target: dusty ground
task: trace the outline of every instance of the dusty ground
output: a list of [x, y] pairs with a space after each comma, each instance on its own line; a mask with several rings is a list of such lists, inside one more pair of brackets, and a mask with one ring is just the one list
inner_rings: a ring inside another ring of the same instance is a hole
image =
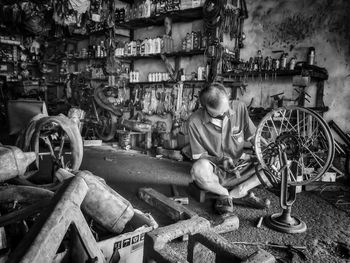
[[[264, 188], [260, 188], [255, 191], [259, 196], [268, 197], [272, 203], [271, 210], [263, 211], [236, 206], [236, 212], [240, 220], [239, 230], [223, 235], [229, 242], [271, 242], [279, 244], [288, 244], [307, 247], [305, 253], [307, 257], [306, 261], [294, 253], [293, 258], [284, 251], [272, 249], [265, 247], [264, 248], [279, 258], [281, 262], [350, 262], [349, 250], [343, 247], [342, 243], [350, 245], [350, 221], [349, 214], [338, 209], [316, 194], [305, 192], [299, 194], [293, 208], [293, 214], [304, 220], [308, 227], [307, 232], [302, 234], [284, 234], [271, 230], [264, 225], [260, 228], [256, 228], [259, 217], [280, 211], [278, 197]], [[88, 170], [106, 179], [107, 183], [131, 202], [133, 206], [145, 212], [150, 212], [161, 225], [172, 223], [165, 215], [141, 201], [136, 196], [138, 188], [146, 186], [152, 187], [166, 195], [171, 196], [170, 184], [179, 185], [181, 193], [186, 194], [186, 187], [190, 180], [189, 173], [190, 163], [170, 161], [136, 153], [116, 151], [112, 147], [107, 146], [98, 148], [86, 148], [82, 168]], [[191, 198], [189, 207], [200, 215], [210, 220], [218, 219], [213, 213], [211, 203], [200, 204]], [[179, 252], [186, 256], [186, 242], [175, 242], [171, 245]], [[241, 246], [248, 256], [256, 250], [256, 246]]]

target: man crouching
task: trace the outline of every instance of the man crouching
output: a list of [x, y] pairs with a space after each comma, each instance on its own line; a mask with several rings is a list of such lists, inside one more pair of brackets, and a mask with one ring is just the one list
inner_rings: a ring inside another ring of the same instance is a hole
[[244, 141], [253, 141], [256, 128], [249, 116], [247, 108], [243, 102], [237, 101], [230, 101], [224, 86], [220, 84], [212, 84], [201, 90], [199, 97], [202, 107], [191, 115], [188, 121], [188, 128], [192, 157], [195, 162], [192, 167], [191, 172], [191, 177], [199, 188], [219, 195], [215, 205], [215, 210], [220, 214], [233, 211], [233, 203], [246, 205], [262, 209], [268, 206], [268, 201], [263, 201], [256, 197], [250, 190], [255, 187], [261, 184], [259, 179], [255, 172], [255, 165], [252, 160], [247, 154], [243, 153]]

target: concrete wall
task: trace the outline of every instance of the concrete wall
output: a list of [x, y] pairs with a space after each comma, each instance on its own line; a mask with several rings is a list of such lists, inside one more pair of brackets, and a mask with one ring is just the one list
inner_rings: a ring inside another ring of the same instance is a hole
[[[329, 73], [329, 78], [325, 83], [325, 94], [324, 99], [325, 105], [331, 108], [324, 116], [328, 120], [333, 119], [345, 131], [350, 131], [350, 77], [349, 67], [350, 57], [350, 1], [344, 0], [333, 1], [327, 0], [263, 0], [246, 0], [249, 13], [249, 17], [245, 22], [244, 31], [246, 35], [245, 47], [241, 52], [241, 57], [246, 60], [256, 55], [257, 50], [261, 49], [264, 56], [270, 55], [276, 58], [280, 56], [271, 52], [275, 50], [283, 50], [291, 56], [296, 56], [298, 61], [305, 61], [309, 47], [313, 46], [316, 50], [317, 65], [326, 68]], [[293, 90], [291, 83], [291, 78], [280, 78], [272, 81], [270, 76], [268, 81], [263, 81], [248, 79], [247, 93], [239, 98], [247, 103], [254, 97], [254, 106], [268, 107], [271, 103], [269, 96], [284, 91], [287, 98], [296, 98], [297, 94]], [[315, 85], [311, 85], [307, 90], [312, 96], [315, 92]], [[314, 95], [310, 105], [314, 104]]]
[[[350, 1], [342, 0], [337, 1], [323, 0], [316, 1], [312, 0], [267, 0], [263, 1], [247, 0], [247, 5], [250, 17], [245, 21], [244, 30], [246, 37], [245, 46], [241, 51], [241, 58], [247, 60], [252, 56], [256, 55], [257, 50], [261, 49], [264, 56], [270, 56], [277, 58], [281, 55], [272, 53], [272, 51], [283, 50], [289, 54], [289, 58], [295, 55], [298, 61], [305, 61], [307, 56], [308, 48], [312, 46], [316, 48], [316, 61], [318, 66], [327, 68], [330, 77], [325, 83], [325, 90], [324, 103], [331, 108], [324, 116], [327, 120], [334, 119], [344, 131], [350, 131], [350, 91], [349, 87], [350, 83], [349, 63], [350, 59], [350, 17], [348, 13], [350, 9]], [[260, 78], [248, 78], [248, 84], [247, 91], [243, 96], [239, 95], [239, 99], [249, 104], [254, 97], [254, 107], [270, 107], [272, 103], [271, 95], [284, 91], [285, 98], [294, 99], [299, 95], [294, 91], [291, 77], [286, 77], [274, 79], [270, 76]], [[140, 60], [135, 62], [135, 70], [139, 70], [141, 74], [141, 81], [146, 81], [148, 72], [166, 71], [163, 62], [159, 60]], [[173, 37], [178, 48], [184, 35], [192, 30], [199, 31], [202, 27], [202, 21], [196, 21], [192, 23], [178, 23], [173, 25]], [[206, 62], [201, 55], [190, 58], [183, 58], [180, 65], [186, 69], [188, 75], [199, 66], [203, 66]], [[164, 33], [164, 27], [151, 27], [135, 30], [135, 39], [142, 39], [146, 37], [155, 37]], [[316, 85], [314, 83], [306, 90], [312, 97], [307, 106], [313, 106], [315, 102]], [[285, 102], [289, 104], [294, 102]]]

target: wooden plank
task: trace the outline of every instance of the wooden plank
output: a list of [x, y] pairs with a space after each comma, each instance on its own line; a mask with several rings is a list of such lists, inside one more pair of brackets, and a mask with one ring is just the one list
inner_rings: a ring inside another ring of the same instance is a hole
[[195, 183], [190, 183], [188, 187], [189, 192], [192, 197], [197, 201], [201, 203], [203, 203], [207, 200], [212, 199], [214, 199], [218, 197], [219, 196], [215, 194], [205, 190], [200, 189]]
[[166, 214], [168, 216], [173, 220], [176, 221], [192, 218], [191, 217], [197, 216], [197, 214], [180, 204], [170, 199], [164, 195], [151, 188], [142, 188], [140, 189], [139, 190], [139, 197], [147, 203], [155, 207]]

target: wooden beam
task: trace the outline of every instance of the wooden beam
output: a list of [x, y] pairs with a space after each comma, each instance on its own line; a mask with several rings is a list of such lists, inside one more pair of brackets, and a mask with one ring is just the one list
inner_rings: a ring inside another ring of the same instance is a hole
[[147, 203], [153, 206], [163, 212], [173, 220], [176, 221], [188, 219], [192, 217], [197, 216], [197, 214], [180, 204], [170, 199], [164, 195], [151, 188], [143, 188], [139, 189], [139, 197]]

